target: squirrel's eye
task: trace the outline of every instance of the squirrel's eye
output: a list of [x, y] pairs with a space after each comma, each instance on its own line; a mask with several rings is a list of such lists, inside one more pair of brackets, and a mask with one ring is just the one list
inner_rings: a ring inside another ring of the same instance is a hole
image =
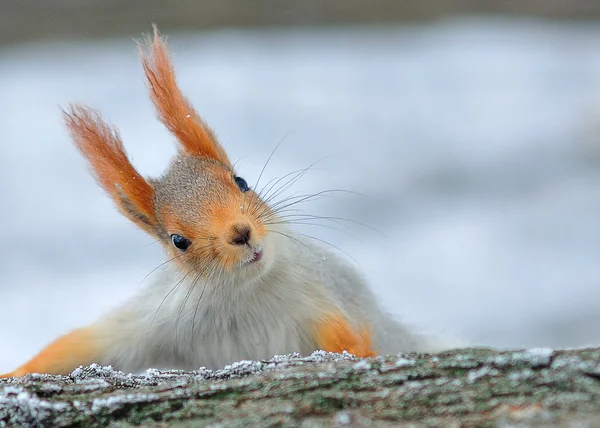
[[234, 176], [234, 179], [239, 188], [242, 192], [246, 192], [250, 189], [245, 179], [241, 178], [243, 177]]
[[183, 237], [183, 236], [176, 234], [172, 234], [171, 237], [172, 242], [174, 246], [178, 249], [182, 251], [184, 251], [190, 246], [191, 242], [189, 239]]

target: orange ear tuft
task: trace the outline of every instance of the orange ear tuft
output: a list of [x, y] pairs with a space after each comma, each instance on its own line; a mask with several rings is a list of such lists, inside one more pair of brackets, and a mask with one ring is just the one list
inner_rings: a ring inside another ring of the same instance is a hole
[[83, 106], [71, 105], [69, 112], [63, 112], [68, 127], [72, 138], [76, 146], [93, 167], [98, 182], [109, 194], [124, 214], [141, 227], [152, 234], [156, 224], [156, 216], [154, 206], [154, 189], [137, 171], [130, 162], [124, 149], [122, 141], [117, 131], [104, 122], [96, 111]]
[[154, 37], [146, 40], [146, 49], [140, 48], [143, 66], [149, 86], [151, 99], [157, 110], [160, 119], [165, 125], [177, 138], [187, 152], [193, 156], [212, 158], [223, 164], [230, 165], [226, 153], [216, 140], [212, 132], [199, 116], [188, 101], [182, 94], [177, 85], [174, 71], [166, 43], [159, 35], [156, 26], [154, 26]]

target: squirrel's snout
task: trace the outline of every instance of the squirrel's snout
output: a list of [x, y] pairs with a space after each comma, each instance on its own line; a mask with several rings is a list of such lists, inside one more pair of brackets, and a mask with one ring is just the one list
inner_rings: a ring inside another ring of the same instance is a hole
[[235, 224], [231, 227], [231, 231], [229, 241], [233, 245], [237, 245], [242, 246], [248, 244], [251, 238], [252, 233], [250, 227], [246, 224], [240, 223], [242, 224]]

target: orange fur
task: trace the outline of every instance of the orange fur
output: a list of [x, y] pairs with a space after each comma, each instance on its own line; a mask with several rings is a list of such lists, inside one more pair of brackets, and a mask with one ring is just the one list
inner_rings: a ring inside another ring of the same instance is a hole
[[223, 194], [219, 199], [211, 200], [209, 207], [199, 207], [196, 212], [184, 218], [180, 218], [172, 207], [167, 204], [162, 207], [160, 216], [163, 227], [171, 233], [177, 233], [191, 240], [201, 251], [193, 252], [187, 257], [177, 257], [179, 252], [168, 245], [168, 250], [178, 262], [184, 264], [192, 258], [197, 257], [204, 260], [214, 258], [218, 259], [225, 269], [230, 270], [239, 262], [241, 257], [247, 257], [247, 248], [234, 245], [230, 243], [234, 225], [239, 224], [247, 225], [250, 229], [253, 243], [265, 236], [266, 231], [264, 223], [253, 213], [256, 195], [252, 193], [248, 194], [241, 193], [233, 181], [230, 172], [215, 164], [207, 166], [208, 173], [214, 177], [219, 177], [223, 183], [229, 183], [229, 188], [223, 189]]
[[31, 373], [42, 373], [67, 375], [80, 365], [88, 365], [94, 362], [94, 358], [98, 355], [98, 343], [95, 337], [94, 332], [89, 329], [83, 328], [73, 331], [57, 339], [45, 348], [27, 363], [12, 372], [0, 376], [0, 378], [15, 377], [19, 377]]
[[[248, 215], [240, 212], [239, 207], [240, 203], [237, 198], [233, 198], [231, 203], [215, 205], [209, 210], [208, 214], [200, 214], [183, 222], [170, 210], [168, 206], [164, 208], [161, 216], [168, 230], [186, 237], [196, 244], [202, 251], [190, 253], [189, 257], [177, 257], [177, 262], [184, 263], [191, 257], [197, 257], [204, 259], [217, 258], [226, 270], [231, 270], [240, 260], [248, 248], [230, 244], [230, 238], [235, 224], [244, 224], [250, 228], [253, 241], [263, 238], [265, 234], [265, 228], [262, 222], [253, 221]], [[178, 255], [178, 251], [168, 247], [174, 256]], [[206, 219], [210, 219], [208, 224]]]
[[145, 73], [149, 86], [151, 98], [157, 110], [160, 119], [165, 125], [176, 137], [188, 153], [193, 156], [212, 158], [222, 164], [231, 165], [224, 150], [216, 141], [214, 134], [202, 120], [186, 98], [182, 94], [177, 84], [173, 67], [171, 62], [166, 43], [159, 35], [155, 25], [153, 40], [147, 40], [147, 53], [140, 47], [140, 52]]
[[[156, 225], [156, 217], [154, 207], [154, 189], [137, 171], [128, 160], [122, 141], [117, 131], [104, 122], [96, 111], [83, 106], [72, 105], [69, 112], [64, 112], [65, 119], [74, 143], [91, 164], [95, 172], [98, 182], [110, 195], [125, 215], [145, 230], [152, 233], [151, 226]], [[148, 222], [144, 222], [124, 204], [123, 195], [128, 201]]]
[[357, 334], [351, 327], [345, 317], [339, 314], [334, 314], [321, 321], [317, 327], [316, 336], [316, 340], [319, 348], [325, 351], [339, 353], [346, 351], [359, 357], [372, 357], [376, 355], [371, 346], [371, 339], [369, 331], [366, 328]]

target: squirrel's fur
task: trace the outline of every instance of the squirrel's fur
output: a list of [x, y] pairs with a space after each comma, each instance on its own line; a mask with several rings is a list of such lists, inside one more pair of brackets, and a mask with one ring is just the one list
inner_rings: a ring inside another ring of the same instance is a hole
[[[277, 205], [269, 206], [261, 196], [237, 182], [231, 163], [210, 129], [205, 125], [178, 88], [166, 45], [156, 30], [141, 53], [151, 97], [160, 119], [178, 140], [180, 151], [161, 178], [145, 180], [128, 161], [119, 134], [88, 107], [72, 106], [64, 115], [74, 143], [91, 164], [97, 179], [125, 216], [162, 243], [170, 259], [153, 275], [154, 281], [137, 295], [91, 325], [74, 331], [58, 339], [17, 370], [1, 377], [20, 376], [34, 372], [66, 374], [78, 366], [95, 362], [129, 372], [136, 372], [150, 367], [194, 370], [202, 366], [215, 369], [239, 360], [256, 360], [294, 352], [306, 354], [318, 349], [336, 352], [346, 351], [362, 357], [405, 351], [435, 350], [425, 338], [415, 334], [383, 312], [363, 279], [355, 270], [326, 250], [288, 229]], [[184, 252], [174, 246], [172, 235], [178, 235], [190, 245]]]

